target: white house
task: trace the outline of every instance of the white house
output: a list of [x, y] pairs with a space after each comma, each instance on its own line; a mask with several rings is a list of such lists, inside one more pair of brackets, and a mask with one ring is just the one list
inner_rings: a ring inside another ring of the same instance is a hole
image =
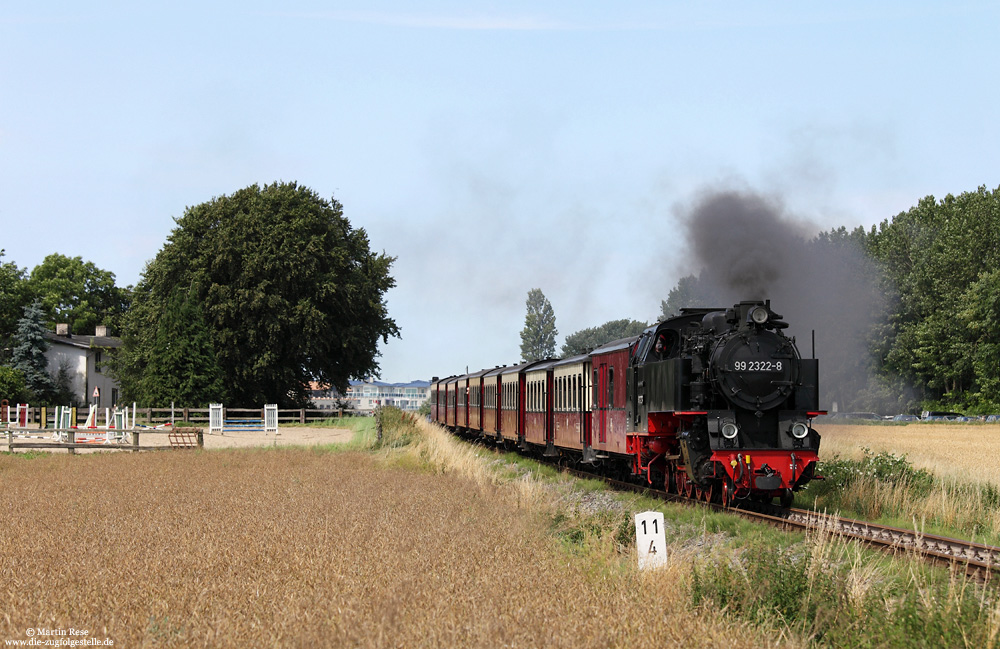
[[121, 338], [107, 336], [107, 327], [98, 326], [94, 336], [70, 334], [68, 325], [58, 324], [56, 333], [46, 332], [46, 338], [50, 348], [45, 352], [48, 359], [48, 372], [56, 380], [62, 367], [66, 369], [74, 397], [81, 405], [95, 403], [95, 398], [99, 407], [104, 408], [111, 407], [117, 404], [119, 397], [119, 388], [117, 382], [106, 374], [102, 365], [107, 358], [108, 351], [121, 346]]

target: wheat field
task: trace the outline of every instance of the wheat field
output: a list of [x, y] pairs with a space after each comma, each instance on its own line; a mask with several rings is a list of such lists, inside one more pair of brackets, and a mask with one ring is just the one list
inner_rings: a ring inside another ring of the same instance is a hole
[[589, 564], [557, 548], [523, 487], [490, 483], [427, 453], [412, 469], [379, 454], [287, 449], [42, 456], [30, 459], [0, 455], [0, 506], [5, 518], [0, 536], [0, 637], [26, 640], [28, 629], [83, 629], [94, 639], [112, 639], [116, 647], [342, 646], [347, 647], [773, 647], [758, 629], [689, 610], [686, 594], [690, 572], [686, 563], [650, 574]]
[[815, 427], [822, 437], [820, 455], [821, 459], [829, 459], [835, 456], [850, 459], [861, 459], [863, 447], [905, 455], [918, 468], [928, 469], [938, 476], [970, 481], [988, 482], [1000, 487], [1000, 424], [955, 423], [951, 424], [914, 423], [906, 425], [879, 426], [819, 424]]

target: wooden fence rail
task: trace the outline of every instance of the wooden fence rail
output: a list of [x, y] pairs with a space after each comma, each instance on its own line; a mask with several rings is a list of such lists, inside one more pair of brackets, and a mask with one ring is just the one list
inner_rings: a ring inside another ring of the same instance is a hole
[[[79, 449], [102, 450], [120, 449], [134, 451], [161, 450], [167, 449], [204, 447], [204, 433], [202, 428], [192, 427], [175, 427], [168, 429], [148, 429], [142, 428], [118, 430], [111, 429], [112, 433], [126, 434], [130, 435], [130, 442], [97, 443], [76, 441], [77, 436], [92, 438], [105, 433], [104, 429], [80, 429], [72, 428], [50, 429], [26, 428], [11, 428], [6, 431], [7, 452], [13, 453], [18, 449], [67, 449], [72, 455]], [[140, 435], [168, 435], [169, 445], [140, 446]], [[58, 433], [65, 435], [68, 441], [15, 441], [23, 439], [21, 435], [31, 436], [27, 439], [39, 439], [40, 434], [54, 436]]]

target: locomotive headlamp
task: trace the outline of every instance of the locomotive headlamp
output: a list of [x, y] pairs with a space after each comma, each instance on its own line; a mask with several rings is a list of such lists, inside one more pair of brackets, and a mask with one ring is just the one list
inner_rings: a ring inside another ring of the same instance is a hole
[[737, 436], [738, 428], [736, 424], [731, 422], [727, 422], [722, 425], [721, 432], [724, 438], [729, 439], [733, 439]]
[[801, 439], [805, 438], [809, 434], [809, 430], [808, 426], [804, 423], [800, 422], [796, 422], [791, 429], [791, 435], [797, 439]]
[[767, 308], [760, 306], [756, 306], [750, 312], [750, 317], [754, 323], [760, 325], [766, 323], [769, 318], [769, 314]]

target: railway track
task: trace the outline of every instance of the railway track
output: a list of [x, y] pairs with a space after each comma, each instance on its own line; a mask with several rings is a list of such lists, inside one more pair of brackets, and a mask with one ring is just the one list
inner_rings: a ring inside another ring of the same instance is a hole
[[[981, 582], [989, 582], [996, 573], [1000, 573], [1000, 548], [967, 541], [841, 517], [831, 514], [795, 508], [782, 508], [771, 504], [743, 503], [731, 507], [697, 498], [692, 498], [643, 485], [624, 481], [576, 469], [542, 458], [534, 457], [539, 461], [558, 467], [563, 472], [584, 479], [598, 479], [619, 490], [648, 494], [662, 500], [701, 506], [718, 511], [726, 511], [786, 529], [819, 530], [844, 538], [852, 539], [892, 552], [905, 552], [932, 562], [958, 567], [964, 570], [967, 576]], [[495, 453], [504, 452], [499, 448], [492, 448]]]
[[694, 504], [720, 511], [726, 511], [787, 529], [820, 530], [840, 537], [853, 539], [888, 551], [909, 553], [929, 561], [961, 567], [969, 577], [984, 582], [989, 581], [995, 573], [1000, 572], [1000, 547], [989, 546], [964, 540], [922, 533], [917, 531], [881, 525], [814, 511], [794, 508], [786, 509], [770, 505], [749, 504], [745, 506], [729, 507], [643, 486], [599, 476], [574, 469], [564, 468], [567, 473], [587, 479], [602, 479], [615, 488], [649, 494], [664, 500]]

